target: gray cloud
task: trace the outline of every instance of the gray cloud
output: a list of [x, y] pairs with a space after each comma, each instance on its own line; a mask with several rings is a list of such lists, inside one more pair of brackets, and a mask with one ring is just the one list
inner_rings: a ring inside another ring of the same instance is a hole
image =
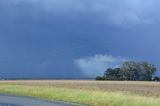
[[[2, 73], [11, 73], [12, 76], [12, 71], [21, 70], [23, 75], [32, 75], [33, 71], [27, 71], [30, 70], [41, 70], [40, 74], [34, 73], [35, 76], [47, 74], [51, 76], [83, 76], [83, 73], [94, 76], [98, 74], [102, 74], [107, 67], [113, 67], [122, 62], [104, 61], [103, 58], [107, 58], [104, 55], [85, 58], [86, 54], [87, 55], [93, 55], [98, 53], [102, 54], [107, 52], [112, 54], [130, 57], [136, 57], [142, 59], [148, 59], [158, 64], [159, 50], [159, 27], [160, 15], [159, 8], [160, 0], [0, 0], [0, 47], [1, 67]], [[131, 26], [135, 27], [125, 32], [121, 27], [129, 27]], [[58, 50], [67, 50], [67, 53], [53, 53]], [[95, 45], [84, 47], [82, 50], [81, 45], [88, 44], [93, 44]], [[83, 71], [75, 71], [78, 70], [73, 61], [76, 57], [75, 64]], [[76, 44], [79, 48], [75, 50]], [[78, 59], [80, 57], [84, 57], [84, 58]], [[46, 60], [49, 63], [45, 63]], [[17, 77], [16, 73], [14, 77]]]
[[96, 55], [92, 57], [87, 57], [75, 60], [74, 62], [78, 68], [84, 72], [87, 76], [94, 77], [92, 76], [96, 77], [98, 75], [102, 75], [107, 68], [112, 68], [119, 67], [122, 63], [123, 62], [127, 60], [127, 59], [120, 57], [115, 57], [111, 55], [104, 55], [98, 54], [100, 55]]
[[[149, 24], [153, 23], [157, 20], [159, 16], [155, 13], [157, 10], [158, 5], [160, 2], [157, 0], [136, 0], [132, 1], [126, 0], [118, 0], [120, 1], [114, 0], [103, 0], [99, 1], [95, 0], [48, 0], [11, 0], [9, 1], [3, 0], [0, 1], [1, 2], [6, 5], [12, 5], [14, 9], [15, 7], [21, 5], [26, 5], [33, 9], [31, 9], [30, 14], [32, 14], [33, 18], [37, 19], [37, 20], [41, 17], [38, 15], [42, 14], [41, 12], [46, 12], [46, 13], [51, 14], [52, 14], [52, 17], [58, 16], [63, 17], [63, 21], [64, 19], [68, 20], [73, 21], [85, 20], [90, 21], [93, 23], [97, 23], [115, 26], [130, 26], [140, 24]], [[41, 20], [45, 19], [42, 15]], [[40, 12], [37, 10], [42, 11]], [[51, 17], [50, 20], [52, 20]]]

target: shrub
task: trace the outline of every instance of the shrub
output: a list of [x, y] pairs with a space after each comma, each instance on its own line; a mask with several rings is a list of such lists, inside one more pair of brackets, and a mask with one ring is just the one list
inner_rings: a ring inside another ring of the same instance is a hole
[[160, 77], [156, 77], [152, 80], [156, 81], [160, 81]]

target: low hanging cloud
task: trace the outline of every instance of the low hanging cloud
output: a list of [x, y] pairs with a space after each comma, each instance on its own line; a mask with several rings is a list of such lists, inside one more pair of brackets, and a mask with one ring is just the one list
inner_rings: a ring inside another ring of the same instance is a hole
[[98, 75], [103, 75], [104, 71], [108, 68], [115, 68], [120, 66], [123, 62], [127, 61], [127, 59], [122, 57], [115, 57], [111, 55], [104, 55], [98, 54], [100, 55], [96, 55], [92, 57], [88, 57], [82, 58], [75, 60], [74, 61], [74, 62], [78, 68], [82, 71], [83, 71], [84, 74], [90, 77], [96, 77]]

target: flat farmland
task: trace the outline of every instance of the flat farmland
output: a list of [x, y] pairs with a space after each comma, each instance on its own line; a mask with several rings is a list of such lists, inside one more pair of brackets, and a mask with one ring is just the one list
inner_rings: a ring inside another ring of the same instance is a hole
[[0, 81], [0, 93], [14, 94], [16, 95], [31, 96], [44, 99], [51, 100], [57, 100], [76, 103], [82, 104], [86, 104], [96, 106], [160, 106], [160, 83], [158, 82], [150, 82], [122, 81], [104, 81], [84, 80], [23, 80], [19, 80], [17, 81]]
[[156, 96], [160, 97], [160, 82], [146, 82], [126, 81], [100, 81], [84, 80], [31, 80], [27, 81], [1, 81], [0, 84], [17, 85], [34, 86], [38, 86], [53, 87], [62, 88], [77, 89], [93, 91], [101, 91], [105, 92], [106, 91], [110, 92], [115, 91], [129, 92], [130, 93], [142, 95], [147, 96]]

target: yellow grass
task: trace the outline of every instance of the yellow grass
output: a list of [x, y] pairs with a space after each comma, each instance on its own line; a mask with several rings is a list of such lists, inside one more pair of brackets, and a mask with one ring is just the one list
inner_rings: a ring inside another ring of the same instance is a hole
[[1, 81], [0, 84], [0, 93], [6, 93], [19, 95], [30, 96], [51, 100], [60, 100], [70, 102], [74, 102], [82, 104], [88, 104], [96, 106], [160, 106], [160, 83], [156, 82], [133, 82], [105, 81], [81, 81], [61, 80], [58, 81], [54, 80], [49, 80], [43, 81], [45, 80], [39, 81], [35, 81], [31, 80], [33, 81]]

